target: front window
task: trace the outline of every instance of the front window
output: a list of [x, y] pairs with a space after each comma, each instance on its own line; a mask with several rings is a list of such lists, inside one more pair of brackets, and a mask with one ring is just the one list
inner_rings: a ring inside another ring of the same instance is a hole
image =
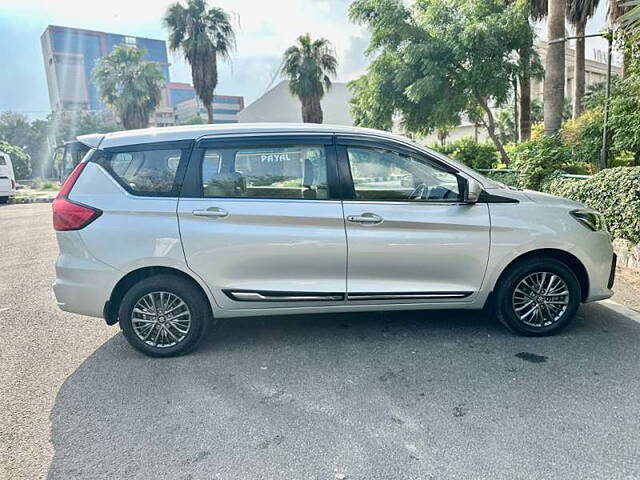
[[352, 147], [348, 147], [348, 156], [355, 192], [356, 200], [375, 201], [418, 201], [425, 202], [462, 201], [463, 191], [459, 178], [455, 175], [425, 161], [403, 154], [385, 149]]

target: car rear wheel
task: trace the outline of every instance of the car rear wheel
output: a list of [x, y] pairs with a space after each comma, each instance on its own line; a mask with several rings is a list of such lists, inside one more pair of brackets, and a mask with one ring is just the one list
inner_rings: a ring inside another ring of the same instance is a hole
[[0, 204], [4, 204], [8, 202], [9, 197], [7, 196], [0, 196]]
[[522, 335], [541, 336], [557, 333], [571, 323], [574, 319], [581, 300], [581, 292], [580, 285], [574, 273], [564, 263], [552, 258], [541, 257], [523, 261], [509, 268], [496, 287], [495, 308], [498, 319], [510, 329]]
[[184, 354], [194, 349], [205, 333], [211, 317], [208, 301], [199, 289], [186, 279], [172, 275], [157, 275], [143, 280], [133, 286], [123, 297], [119, 311], [119, 322], [123, 332], [129, 343], [138, 350], [150, 356], [165, 357]]

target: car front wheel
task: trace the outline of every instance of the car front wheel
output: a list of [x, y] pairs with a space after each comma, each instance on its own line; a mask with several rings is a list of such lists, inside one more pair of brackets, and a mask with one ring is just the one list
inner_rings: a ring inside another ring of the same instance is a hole
[[167, 357], [187, 353], [193, 349], [204, 335], [210, 322], [210, 309], [202, 292], [186, 279], [171, 275], [157, 275], [143, 280], [131, 287], [122, 300], [119, 311], [119, 323], [126, 338], [133, 347], [149, 356], [158, 357]]
[[552, 258], [541, 257], [523, 261], [511, 267], [501, 279], [496, 289], [495, 307], [498, 319], [510, 329], [520, 334], [532, 336], [542, 336], [557, 333], [571, 323], [575, 317], [581, 300], [581, 292], [580, 285], [574, 273], [564, 263]]

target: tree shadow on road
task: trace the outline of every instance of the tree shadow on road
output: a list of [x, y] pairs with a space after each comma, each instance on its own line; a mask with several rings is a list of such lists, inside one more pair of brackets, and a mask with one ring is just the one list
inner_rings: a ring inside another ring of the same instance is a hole
[[575, 326], [558, 336], [538, 339], [513, 336], [492, 320], [472, 312], [409, 312], [246, 318], [221, 321], [195, 354], [173, 359], [150, 359], [134, 351], [119, 334], [94, 352], [62, 385], [51, 414], [54, 454], [49, 479], [96, 478], [240, 479], [287, 478], [378, 478], [515, 478], [538, 477], [573, 478], [589, 473], [598, 462], [611, 469], [615, 462], [637, 467], [635, 451], [640, 423], [633, 403], [619, 400], [640, 391], [638, 372], [640, 325], [600, 305], [582, 306]]

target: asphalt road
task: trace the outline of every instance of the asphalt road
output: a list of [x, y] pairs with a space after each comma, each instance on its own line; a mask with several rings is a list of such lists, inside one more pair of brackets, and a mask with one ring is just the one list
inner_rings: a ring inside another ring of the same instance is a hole
[[238, 319], [221, 322], [195, 354], [180, 358], [155, 361], [131, 350], [118, 330], [99, 321], [58, 311], [50, 287], [56, 248], [47, 205], [18, 205], [0, 207], [0, 477], [11, 479], [272, 479], [492, 479], [549, 478], [629, 479], [640, 477], [640, 323], [600, 303], [582, 307], [576, 324], [560, 336], [541, 339], [514, 337], [491, 319], [472, 313], [395, 313]]

